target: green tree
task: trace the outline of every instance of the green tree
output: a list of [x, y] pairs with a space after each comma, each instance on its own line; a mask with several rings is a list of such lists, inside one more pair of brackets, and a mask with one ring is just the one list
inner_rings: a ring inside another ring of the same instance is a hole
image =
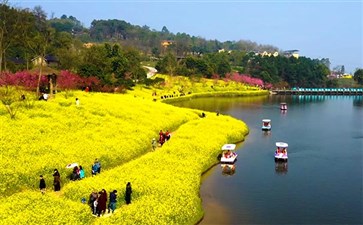
[[354, 79], [358, 84], [363, 85], [363, 69], [357, 69], [354, 74]]
[[104, 46], [92, 46], [91, 48], [85, 49], [81, 52], [81, 58], [77, 71], [81, 76], [89, 77], [90, 76], [95, 76], [99, 78], [100, 80], [105, 81], [106, 76], [111, 73], [111, 61], [108, 57], [108, 54]]
[[162, 73], [166, 73], [170, 75], [174, 75], [177, 68], [177, 61], [175, 56], [169, 51], [162, 59], [158, 61], [155, 68]]
[[24, 10], [16, 9], [8, 5], [8, 0], [2, 0], [0, 4], [0, 74], [2, 71], [4, 66], [6, 70], [6, 53], [9, 48], [19, 44], [24, 37], [24, 33], [27, 29], [28, 23], [25, 23], [26, 19], [30, 14]]
[[[28, 36], [24, 39], [27, 41], [29, 47], [34, 53], [38, 57], [43, 61], [38, 65], [39, 69], [37, 89], [36, 92], [39, 96], [40, 83], [42, 74], [44, 60], [48, 50], [54, 37], [55, 31], [54, 29], [50, 27], [47, 21], [47, 15], [43, 9], [39, 6], [35, 6], [32, 12], [34, 17], [34, 29], [29, 30], [27, 33]], [[50, 93], [51, 96], [54, 93]]]

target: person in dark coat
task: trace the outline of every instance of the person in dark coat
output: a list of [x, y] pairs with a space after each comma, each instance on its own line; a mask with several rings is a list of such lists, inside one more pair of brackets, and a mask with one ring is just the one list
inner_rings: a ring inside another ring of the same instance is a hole
[[96, 215], [97, 208], [95, 207], [94, 206], [94, 202], [97, 201], [98, 195], [97, 191], [93, 191], [90, 195], [88, 203], [91, 209], [92, 213]]
[[98, 206], [97, 204], [98, 210], [98, 216], [100, 217], [101, 213], [103, 216], [106, 211], [107, 207], [107, 193], [105, 189], [101, 189], [103, 190], [100, 193], [100, 195], [98, 199]]
[[112, 213], [114, 213], [116, 207], [117, 197], [117, 190], [112, 190], [114, 191], [110, 193], [109, 198], [108, 212], [109, 214], [112, 210]]
[[53, 182], [54, 187], [54, 191], [60, 191], [60, 175], [57, 169], [54, 169], [53, 178], [54, 176], [54, 184]]
[[129, 181], [126, 186], [125, 198], [126, 204], [130, 204], [131, 203], [131, 199], [132, 189], [131, 184]]
[[45, 194], [46, 188], [46, 184], [44, 179], [42, 175], [40, 175], [40, 177], [39, 188], [42, 194]]

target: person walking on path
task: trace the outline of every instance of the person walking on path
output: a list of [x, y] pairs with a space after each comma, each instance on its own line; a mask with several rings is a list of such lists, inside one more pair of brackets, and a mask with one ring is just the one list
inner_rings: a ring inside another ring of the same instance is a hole
[[60, 175], [57, 169], [54, 169], [53, 178], [54, 176], [54, 181], [53, 183], [54, 187], [54, 191], [60, 191]]
[[40, 192], [43, 194], [45, 194], [46, 189], [46, 185], [45, 181], [42, 174], [41, 176], [40, 174], [40, 179], [39, 186]]
[[79, 169], [79, 178], [81, 179], [85, 178], [85, 173], [82, 166], [80, 166]]
[[94, 164], [92, 166], [92, 174], [93, 176], [97, 174], [98, 173], [100, 173], [101, 169], [101, 164], [96, 157]]
[[155, 138], [153, 138], [152, 141], [152, 148], [154, 151], [157, 147], [157, 142]]
[[94, 202], [97, 201], [98, 195], [97, 191], [93, 191], [90, 195], [88, 203], [90, 207], [93, 214], [96, 215], [97, 207], [97, 205], [95, 206]]
[[109, 196], [109, 200], [108, 213], [110, 213], [111, 209], [113, 214], [114, 212], [116, 207], [117, 197], [117, 190], [113, 190], [113, 192], [111, 192]]
[[162, 130], [160, 130], [159, 135], [159, 142], [161, 147], [163, 145], [165, 141], [164, 136], [164, 134]]
[[168, 141], [169, 140], [171, 136], [169, 131], [167, 130], [164, 135], [165, 135], [165, 140]]
[[101, 189], [103, 190], [101, 191], [98, 199], [98, 217], [102, 216], [101, 215], [101, 214], [104, 215], [105, 211], [106, 213], [107, 205], [107, 193], [105, 189]]
[[126, 204], [130, 204], [131, 203], [131, 199], [132, 189], [131, 184], [129, 181], [126, 186], [125, 197]]

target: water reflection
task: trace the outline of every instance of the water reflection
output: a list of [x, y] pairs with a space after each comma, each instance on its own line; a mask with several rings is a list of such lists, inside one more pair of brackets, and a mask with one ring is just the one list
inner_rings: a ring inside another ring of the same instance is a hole
[[231, 176], [235, 174], [235, 168], [236, 168], [235, 164], [221, 164], [222, 170], [222, 174], [226, 176]]
[[264, 136], [268, 136], [271, 135], [271, 130], [263, 130], [263, 134]]
[[359, 107], [363, 107], [363, 100], [362, 96], [359, 96], [353, 99], [353, 106]]
[[283, 175], [285, 175], [288, 171], [288, 163], [286, 162], [276, 161], [275, 164], [275, 170], [276, 174]]

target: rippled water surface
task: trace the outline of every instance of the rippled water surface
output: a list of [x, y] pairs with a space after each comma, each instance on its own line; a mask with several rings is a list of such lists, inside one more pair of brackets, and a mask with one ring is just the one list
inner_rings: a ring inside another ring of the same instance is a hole
[[[206, 98], [176, 103], [174, 105], [227, 114], [245, 121], [250, 129], [250, 133], [244, 142], [237, 145], [238, 160], [235, 164], [235, 171], [233, 175], [224, 174], [219, 164], [213, 168], [204, 175], [201, 190], [201, 194], [206, 215], [200, 224], [363, 224], [362, 164], [363, 140], [363, 100], [361, 96], [271, 96], [265, 97], [231, 98]], [[276, 141], [288, 142], [289, 146], [289, 159], [287, 163], [275, 164], [273, 155]], [[261, 127], [263, 118], [272, 119], [272, 130], [268, 133], [262, 131]], [[279, 110], [279, 102], [287, 102], [289, 108], [285, 114]]]

